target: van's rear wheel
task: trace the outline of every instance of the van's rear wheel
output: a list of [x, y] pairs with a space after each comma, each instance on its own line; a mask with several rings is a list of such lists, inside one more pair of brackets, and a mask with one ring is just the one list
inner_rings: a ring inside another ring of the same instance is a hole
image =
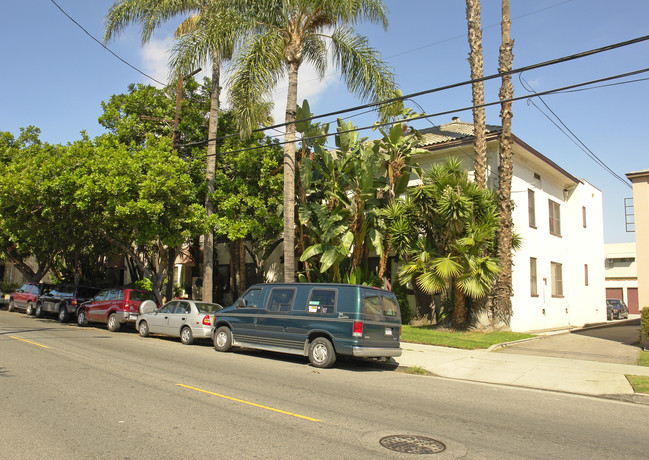
[[232, 334], [230, 329], [226, 326], [222, 326], [217, 329], [213, 340], [215, 349], [220, 352], [226, 352], [230, 350], [232, 345]]
[[323, 337], [318, 337], [312, 341], [309, 347], [309, 359], [312, 365], [319, 368], [327, 368], [332, 367], [336, 360], [336, 356], [334, 348], [331, 342], [327, 339]]

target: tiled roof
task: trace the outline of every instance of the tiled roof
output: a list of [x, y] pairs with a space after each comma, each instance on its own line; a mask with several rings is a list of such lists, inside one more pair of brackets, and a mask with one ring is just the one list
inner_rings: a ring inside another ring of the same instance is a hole
[[[423, 137], [421, 147], [429, 146], [473, 137], [473, 123], [462, 122], [457, 118], [453, 118], [452, 122], [447, 124], [443, 124], [438, 127], [428, 128], [419, 131]], [[501, 127], [494, 125], [486, 125], [486, 129], [487, 135], [501, 133]]]

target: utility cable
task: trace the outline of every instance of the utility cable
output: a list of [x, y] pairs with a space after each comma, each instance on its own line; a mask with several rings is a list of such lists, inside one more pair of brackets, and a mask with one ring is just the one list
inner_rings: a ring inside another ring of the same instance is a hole
[[142, 71], [131, 64], [122, 58], [106, 46], [99, 40], [90, 33], [80, 24], [74, 19], [58, 4], [54, 0], [50, 0], [62, 13], [76, 25], [87, 35], [119, 60], [139, 73], [164, 87], [168, 85], [160, 81]]
[[[398, 123], [409, 122], [471, 110], [475, 108], [488, 107], [504, 103], [520, 101], [531, 97], [548, 95], [553, 94], [559, 94], [572, 89], [639, 74], [649, 72], [649, 67], [641, 69], [598, 79], [536, 93], [535, 95], [526, 95], [473, 106], [464, 107], [431, 114], [425, 114], [401, 120], [378, 123], [368, 126], [346, 130], [299, 139], [295, 139], [292, 143], [302, 142], [306, 140], [314, 140], [342, 134], [393, 125]], [[211, 156], [235, 153], [262, 148], [265, 146], [257, 146], [211, 154]], [[284, 145], [290, 142], [288, 141], [276, 143], [276, 145]]]
[[[421, 91], [377, 102], [365, 104], [349, 108], [314, 116], [309, 117], [294, 121], [294, 123], [312, 120], [350, 112], [373, 107], [377, 107], [432, 93], [443, 91], [479, 82], [487, 81], [509, 75], [521, 73], [526, 71], [566, 62], [586, 57], [603, 52], [638, 43], [649, 40], [649, 35], [645, 35], [637, 38], [578, 53], [507, 71], [478, 78]], [[194, 143], [182, 145], [186, 147], [197, 145], [203, 145], [213, 141], [217, 141], [239, 136], [235, 134], [233, 135], [223, 136]], [[269, 126], [252, 130], [253, 133], [286, 126], [291, 123], [284, 122]]]
[[[535, 94], [528, 99], [528, 103], [531, 103], [538, 110], [578, 147], [597, 164], [619, 181], [631, 189], [632, 187], [629, 182], [616, 173], [602, 160], [577, 136], [549, 106], [545, 101], [532, 87], [524, 78], [521, 73], [519, 76], [519, 80], [522, 86], [528, 91]], [[533, 100], [534, 97], [538, 98], [539, 100], [555, 118], [556, 122], [537, 105]], [[558, 121], [561, 125], [560, 127], [556, 121]]]

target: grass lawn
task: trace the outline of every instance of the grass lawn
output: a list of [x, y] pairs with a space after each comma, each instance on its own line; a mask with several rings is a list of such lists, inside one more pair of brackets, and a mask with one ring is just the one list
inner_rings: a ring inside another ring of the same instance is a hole
[[489, 348], [491, 345], [534, 337], [534, 335], [514, 332], [491, 332], [487, 333], [471, 331], [467, 332], [460, 332], [441, 329], [431, 328], [427, 326], [421, 326], [417, 327], [404, 325], [402, 328], [402, 334], [401, 338], [402, 342], [410, 342], [451, 347], [456, 348], [468, 349]]
[[640, 393], [649, 394], [649, 377], [645, 376], [625, 375], [631, 385], [635, 393]]
[[[649, 377], [645, 376], [626, 375], [627, 378], [633, 389], [635, 393], [642, 393], [649, 394]], [[641, 351], [639, 356], [638, 363], [639, 366], [649, 366], [649, 351]]]

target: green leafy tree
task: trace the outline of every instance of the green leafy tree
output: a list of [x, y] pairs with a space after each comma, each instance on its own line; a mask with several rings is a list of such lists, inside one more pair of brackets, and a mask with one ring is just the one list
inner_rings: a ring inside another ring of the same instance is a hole
[[335, 63], [352, 93], [366, 99], [377, 101], [388, 99], [396, 95], [393, 75], [376, 51], [369, 44], [367, 38], [354, 32], [352, 28], [358, 21], [365, 20], [380, 24], [387, 28], [387, 11], [382, 0], [364, 0], [351, 2], [346, 0], [260, 0], [252, 3], [244, 0], [226, 0], [228, 7], [234, 9], [248, 20], [241, 25], [246, 29], [245, 42], [240, 53], [233, 59], [233, 72], [230, 89], [230, 97], [244, 133], [249, 133], [259, 122], [259, 106], [250, 103], [264, 100], [276, 86], [280, 76], [288, 74], [288, 91], [285, 116], [286, 128], [284, 152], [284, 242], [284, 279], [288, 282], [295, 281], [295, 182], [296, 178], [295, 125], [297, 106], [298, 72], [304, 60], [313, 64], [320, 76], [324, 76], [327, 63], [327, 42], [331, 45]]
[[[225, 139], [219, 147], [225, 152], [254, 147], [259, 148], [232, 153], [224, 153], [218, 157], [215, 184], [214, 201], [217, 211], [211, 218], [210, 226], [216, 229], [216, 235], [229, 241], [231, 249], [231, 291], [234, 296], [247, 288], [245, 265], [245, 257], [247, 252], [255, 262], [257, 278], [263, 276], [263, 261], [260, 255], [269, 252], [280, 237], [282, 224], [281, 211], [282, 173], [281, 169], [282, 153], [277, 143], [258, 133], [253, 138], [243, 141], [235, 137]], [[234, 133], [238, 129], [232, 114], [228, 112], [221, 115], [219, 131], [223, 133]]]
[[424, 292], [430, 294], [444, 292], [449, 293], [453, 303], [453, 325], [458, 328], [465, 328], [468, 321], [467, 298], [480, 299], [488, 293], [499, 270], [497, 260], [490, 255], [494, 244], [494, 238], [498, 225], [495, 195], [470, 180], [458, 159], [450, 159], [443, 163], [434, 165], [428, 173], [422, 173], [421, 184], [408, 190], [408, 200], [403, 202], [403, 206], [409, 208], [406, 214], [411, 222], [398, 221], [400, 225], [390, 229], [396, 245], [405, 261], [400, 270], [401, 282], [413, 282]]
[[[53, 238], [52, 228], [60, 217], [46, 204], [41, 202], [41, 198], [53, 198], [45, 194], [43, 187], [45, 178], [43, 172], [43, 162], [58, 157], [59, 147], [39, 141], [40, 129], [31, 126], [26, 128], [16, 137], [7, 132], [2, 132], [0, 138], [0, 154], [2, 158], [0, 174], [0, 242], [4, 255], [23, 275], [28, 281], [39, 281], [52, 266], [55, 257], [60, 251], [59, 245]], [[35, 257], [37, 267], [33, 268], [28, 262], [31, 255]]]
[[92, 142], [86, 139], [73, 144], [69, 147], [84, 158], [84, 174], [76, 177], [75, 206], [85, 214], [91, 217], [90, 226], [96, 233], [129, 255], [145, 276], [151, 280], [155, 294], [160, 298], [161, 288], [166, 276], [168, 249], [179, 246], [192, 236], [204, 230], [205, 216], [204, 209], [197, 201], [197, 189], [189, 174], [189, 165], [173, 152], [170, 139], [149, 136], [143, 146], [128, 146], [119, 142], [115, 136], [105, 134]]

